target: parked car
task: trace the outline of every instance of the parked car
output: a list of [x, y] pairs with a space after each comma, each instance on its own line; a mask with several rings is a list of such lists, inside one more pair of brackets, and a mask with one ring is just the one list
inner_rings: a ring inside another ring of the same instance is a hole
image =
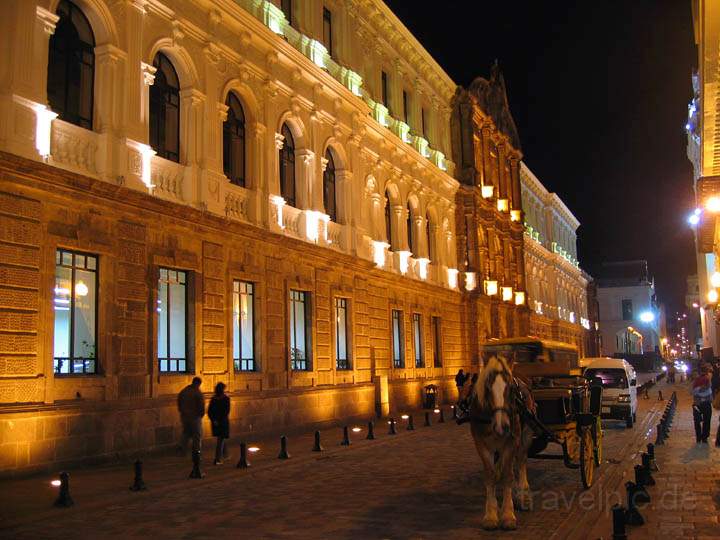
[[637, 377], [634, 367], [624, 359], [608, 358], [593, 358], [585, 370], [584, 374], [587, 379], [599, 378], [603, 387], [601, 413], [601, 418], [608, 419], [625, 420], [627, 428], [632, 428], [636, 420], [637, 406]]

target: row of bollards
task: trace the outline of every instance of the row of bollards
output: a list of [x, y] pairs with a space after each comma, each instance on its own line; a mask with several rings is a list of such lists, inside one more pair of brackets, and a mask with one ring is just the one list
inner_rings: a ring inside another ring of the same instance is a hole
[[[53, 485], [59, 486], [59, 493], [54, 503], [55, 507], [68, 507], [73, 506], [74, 502], [70, 494], [69, 479], [69, 473], [62, 471], [59, 475], [59, 480], [53, 481]], [[143, 463], [139, 459], [134, 462], [134, 480], [129, 489], [135, 492], [147, 490], [147, 486], [143, 478]], [[192, 456], [192, 468], [189, 479], [200, 479], [205, 476], [201, 469], [201, 451], [193, 451]], [[250, 468], [250, 463], [248, 459], [248, 445], [244, 442], [240, 442], [240, 458], [236, 467], [242, 469]], [[287, 437], [283, 435], [280, 439], [280, 451], [277, 459], [285, 460], [290, 459]], [[323, 452], [320, 431], [315, 431], [312, 452]], [[348, 426], [343, 426], [343, 437], [340, 443], [341, 446], [350, 446], [351, 442]], [[375, 440], [374, 421], [368, 421], [366, 440]], [[407, 421], [406, 431], [415, 431], [413, 415], [403, 415], [403, 419]], [[388, 420], [389, 428], [388, 435], [397, 435], [396, 419], [392, 417]], [[444, 410], [438, 407], [434, 412], [439, 415], [438, 423], [445, 423]], [[425, 419], [424, 426], [429, 428], [432, 424], [430, 412], [424, 412]], [[457, 418], [456, 406], [452, 406], [452, 418]], [[250, 448], [250, 450], [257, 450], [257, 448]], [[359, 427], [353, 429], [359, 431]]]
[[655, 445], [662, 445], [669, 436], [669, 432], [677, 406], [677, 396], [674, 391], [667, 403], [660, 422], [657, 426], [657, 436], [655, 444], [651, 443], [647, 444], [647, 452], [641, 453], [641, 464], [634, 466], [634, 481], [628, 481], [625, 485], [627, 493], [627, 507], [617, 504], [612, 507], [613, 540], [627, 540], [626, 526], [640, 526], [646, 522], [638, 508], [638, 503], [649, 503], [652, 499], [646, 487], [656, 486], [656, 482], [651, 473], [658, 471], [658, 467], [655, 460]]

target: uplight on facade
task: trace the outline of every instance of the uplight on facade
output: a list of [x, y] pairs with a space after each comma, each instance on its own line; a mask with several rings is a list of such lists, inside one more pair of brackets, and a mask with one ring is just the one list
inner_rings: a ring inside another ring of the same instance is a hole
[[418, 277], [423, 280], [426, 280], [428, 275], [428, 265], [430, 260], [426, 258], [421, 258], [416, 260], [416, 265]]
[[508, 199], [498, 199], [497, 202], [497, 207], [499, 211], [503, 212], [507, 212], [509, 208], [509, 203]]
[[711, 283], [711, 285], [715, 288], [720, 288], [720, 272], [717, 272], [717, 271], [712, 274], [710, 279]]
[[453, 268], [447, 268], [447, 278], [448, 286], [453, 289], [457, 288], [458, 284], [458, 270]]
[[525, 303], [525, 292], [523, 291], [516, 291], [515, 294], [515, 305], [524, 305]]
[[471, 291], [475, 289], [477, 285], [476, 280], [476, 276], [474, 272], [466, 272], [465, 275], [465, 287], [467, 291]]
[[502, 292], [502, 300], [508, 302], [513, 300], [513, 291], [512, 287], [503, 287], [501, 288]]
[[495, 296], [498, 292], [498, 282], [495, 280], [484, 280], [484, 288], [485, 294], [489, 296]]
[[283, 209], [286, 203], [284, 199], [278, 195], [272, 195], [270, 198], [271, 203], [276, 207], [277, 221], [277, 225], [282, 229], [284, 229], [283, 218]]
[[407, 274], [409, 267], [409, 259], [411, 255], [411, 251], [401, 251], [397, 252], [399, 260], [399, 269], [402, 275]]
[[482, 197], [487, 199], [492, 197], [493, 196], [494, 186], [492, 185], [482, 185], [481, 189], [481, 193]]
[[47, 158], [50, 154], [51, 150], [51, 137], [52, 121], [59, 115], [43, 105], [37, 104], [34, 107], [36, 118], [36, 124], [35, 143], [37, 151], [43, 158]]
[[709, 303], [714, 304], [718, 302], [718, 291], [715, 289], [711, 289], [707, 294], [707, 298]]
[[519, 222], [521, 219], [521, 211], [519, 210], [511, 210], [510, 213], [511, 221], [515, 222]]

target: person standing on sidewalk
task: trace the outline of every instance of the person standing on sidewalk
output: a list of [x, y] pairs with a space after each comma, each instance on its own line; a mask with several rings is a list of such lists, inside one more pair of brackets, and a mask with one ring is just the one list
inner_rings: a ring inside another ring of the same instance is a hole
[[183, 430], [181, 440], [181, 450], [185, 453], [187, 446], [187, 441], [192, 439], [192, 449], [193, 453], [200, 452], [202, 435], [202, 418], [205, 412], [204, 398], [200, 389], [202, 381], [199, 377], [194, 377], [191, 384], [185, 387], [178, 395], [177, 402]]
[[459, 370], [455, 377], [455, 383], [458, 391], [458, 395], [462, 394], [461, 393], [462, 388], [467, 380], [469, 376], [464, 374], [464, 370], [463, 369], [459, 369]]
[[712, 369], [711, 384], [713, 395], [717, 394], [718, 391], [720, 391], [720, 360], [715, 359], [713, 363]]
[[229, 424], [230, 398], [224, 393], [226, 385], [219, 381], [215, 387], [215, 392], [209, 403], [208, 410], [208, 415], [210, 419], [212, 428], [212, 435], [217, 438], [216, 450], [215, 454], [214, 465], [221, 465], [223, 457], [226, 457], [225, 444], [225, 440], [229, 438]]
[[713, 396], [711, 386], [709, 374], [706, 369], [694, 380], [692, 388], [693, 400], [693, 417], [697, 443], [707, 443], [710, 432], [712, 409], [712, 400]]

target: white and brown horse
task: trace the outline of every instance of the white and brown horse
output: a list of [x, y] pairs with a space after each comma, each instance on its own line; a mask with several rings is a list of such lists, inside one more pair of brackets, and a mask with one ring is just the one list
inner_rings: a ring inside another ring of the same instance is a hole
[[[486, 490], [486, 506], [482, 524], [484, 529], [494, 529], [498, 527], [509, 530], [515, 529], [517, 525], [512, 494], [513, 485], [517, 485], [517, 495], [521, 507], [528, 507], [530, 495], [526, 469], [528, 449], [532, 441], [533, 433], [531, 427], [523, 424], [516, 398], [521, 393], [531, 401], [529, 394], [521, 389], [505, 359], [491, 356], [482, 370], [470, 396], [471, 403], [469, 412], [472, 436], [484, 467], [484, 478]], [[496, 491], [498, 483], [502, 488], [502, 508], [499, 518]]]

